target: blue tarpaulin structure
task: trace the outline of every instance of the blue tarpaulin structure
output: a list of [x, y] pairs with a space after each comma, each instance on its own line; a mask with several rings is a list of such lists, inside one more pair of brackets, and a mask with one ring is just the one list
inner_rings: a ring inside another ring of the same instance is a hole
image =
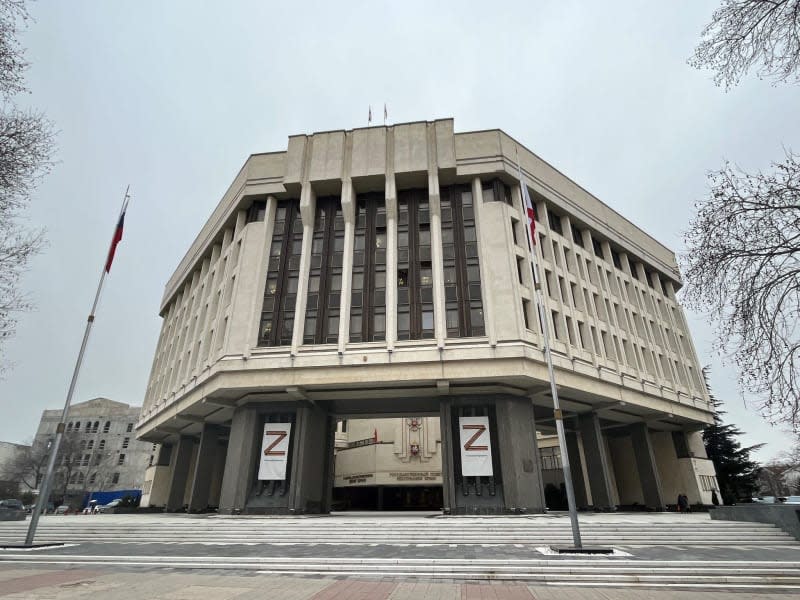
[[127, 496], [130, 496], [136, 499], [140, 498], [142, 494], [141, 490], [137, 489], [131, 489], [127, 490], [101, 491], [87, 492], [84, 497], [81, 508], [85, 508], [90, 500], [96, 500], [97, 505], [101, 505], [106, 504], [118, 498], [123, 498]]

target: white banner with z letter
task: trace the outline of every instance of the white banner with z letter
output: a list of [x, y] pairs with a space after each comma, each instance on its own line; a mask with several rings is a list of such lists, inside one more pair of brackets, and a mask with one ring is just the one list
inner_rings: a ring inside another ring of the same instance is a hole
[[463, 476], [493, 476], [489, 421], [488, 415], [477, 417], [459, 417], [461, 466]]
[[265, 423], [261, 449], [258, 480], [285, 480], [290, 438], [291, 423]]

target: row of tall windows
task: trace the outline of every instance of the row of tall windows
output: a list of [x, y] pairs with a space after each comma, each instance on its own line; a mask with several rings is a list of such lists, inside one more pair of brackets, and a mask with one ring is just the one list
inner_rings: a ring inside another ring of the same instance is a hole
[[463, 337], [480, 336], [485, 334], [481, 290], [480, 273], [472, 191], [469, 185], [444, 187], [440, 188], [442, 242], [447, 336], [452, 337]]
[[386, 328], [386, 248], [387, 244], [385, 199], [383, 193], [358, 194], [356, 201], [356, 223], [354, 235], [353, 266], [349, 341], [354, 342], [385, 340]]
[[263, 304], [259, 337], [259, 344], [265, 346], [291, 345], [294, 323], [294, 315], [298, 284], [303, 231], [299, 208], [299, 200], [289, 200], [282, 203], [277, 207], [268, 263], [268, 272]]
[[[485, 335], [473, 194], [469, 185], [441, 187], [442, 241], [447, 333], [450, 338]], [[399, 340], [429, 339], [434, 337], [433, 271], [429, 197], [427, 188], [399, 191], [397, 231], [397, 335]], [[382, 192], [358, 194], [356, 199], [349, 337], [350, 342], [381, 341], [386, 339], [387, 233], [385, 197]], [[344, 241], [344, 224], [339, 197], [317, 198], [310, 262], [308, 294], [303, 344], [335, 343], [338, 339]], [[259, 340], [260, 345], [277, 346], [291, 344], [303, 230], [297, 200], [281, 202], [277, 209], [270, 253]], [[505, 189], [493, 185], [499, 196], [504, 197]]]
[[427, 189], [404, 190], [398, 193], [398, 266], [397, 338], [401, 340], [434, 338], [433, 276], [431, 246], [430, 215]]
[[303, 343], [307, 344], [336, 343], [338, 339], [344, 241], [344, 221], [339, 197], [317, 198], [311, 253], [309, 279]]
[[[90, 421], [85, 423], [85, 433], [97, 433], [99, 430], [99, 420], [93, 423]], [[81, 427], [81, 421], [76, 422], [70, 422], [67, 424], [66, 431], [69, 432], [73, 431], [75, 432], [79, 432]], [[110, 421], [106, 421], [103, 428], [103, 433], [108, 433], [111, 425]], [[132, 429], [132, 424], [129, 424], [128, 429], [129, 433]]]

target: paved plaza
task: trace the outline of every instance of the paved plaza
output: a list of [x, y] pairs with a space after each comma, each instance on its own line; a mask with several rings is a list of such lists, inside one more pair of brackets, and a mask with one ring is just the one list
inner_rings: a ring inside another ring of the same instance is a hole
[[610, 557], [560, 556], [549, 554], [549, 545], [570, 542], [569, 520], [561, 513], [512, 517], [447, 517], [431, 514], [366, 514], [307, 517], [222, 517], [215, 515], [97, 515], [47, 516], [42, 519], [37, 542], [63, 545], [33, 549], [14, 548], [23, 538], [27, 522], [0, 524], [0, 598], [198, 598], [205, 600], [228, 598], [393, 598], [537, 598], [679, 598], [782, 597], [800, 594], [800, 543], [775, 527], [761, 524], [712, 521], [707, 514], [629, 513], [580, 515], [585, 544], [611, 545], [616, 553]]

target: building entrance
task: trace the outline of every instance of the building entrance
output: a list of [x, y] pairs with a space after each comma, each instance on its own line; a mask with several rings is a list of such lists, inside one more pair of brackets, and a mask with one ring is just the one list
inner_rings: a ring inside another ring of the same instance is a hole
[[443, 506], [441, 434], [438, 415], [411, 415], [400, 417], [363, 419], [338, 419], [336, 429], [333, 462], [334, 477], [331, 508], [336, 511], [363, 510], [390, 511], [441, 510]]

